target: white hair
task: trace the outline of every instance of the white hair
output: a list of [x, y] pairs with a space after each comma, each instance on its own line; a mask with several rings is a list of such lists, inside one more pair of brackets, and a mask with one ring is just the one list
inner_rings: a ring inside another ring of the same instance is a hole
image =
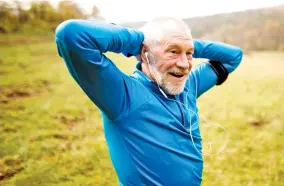
[[157, 17], [153, 19], [148, 22], [142, 27], [139, 30], [143, 32], [144, 36], [144, 44], [150, 49], [154, 47], [160, 40], [166, 36], [175, 35], [180, 35], [192, 38], [190, 29], [188, 27], [186, 23], [181, 19], [180, 19], [173, 17], [167, 17], [161, 16], [163, 17]]

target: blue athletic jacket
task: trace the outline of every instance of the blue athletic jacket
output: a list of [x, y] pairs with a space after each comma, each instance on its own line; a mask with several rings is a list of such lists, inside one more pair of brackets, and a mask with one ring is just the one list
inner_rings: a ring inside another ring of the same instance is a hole
[[[111, 159], [121, 186], [199, 186], [202, 180], [203, 160], [202, 156], [195, 148], [202, 152], [201, 139], [199, 127], [198, 111], [195, 100], [206, 91], [216, 84], [217, 76], [208, 63], [201, 63], [191, 71], [184, 91], [176, 96], [168, 96], [168, 99], [163, 96], [156, 85], [141, 70], [141, 62], [138, 62], [132, 75], [128, 75], [120, 71], [113, 62], [102, 53], [110, 52], [135, 55], [139, 54], [144, 37], [143, 33], [137, 30], [100, 22], [83, 20], [69, 20], [60, 24], [56, 30], [56, 41], [59, 54], [65, 61], [71, 75], [82, 89], [100, 110], [103, 119], [104, 131]], [[194, 40], [194, 57], [220, 61], [230, 74], [240, 64], [242, 57], [242, 50], [237, 47], [218, 42], [199, 40]], [[181, 103], [185, 105], [193, 111], [188, 111]], [[193, 143], [190, 136], [190, 123], [193, 140]], [[177, 100], [182, 103], [175, 102], [169, 99]]]

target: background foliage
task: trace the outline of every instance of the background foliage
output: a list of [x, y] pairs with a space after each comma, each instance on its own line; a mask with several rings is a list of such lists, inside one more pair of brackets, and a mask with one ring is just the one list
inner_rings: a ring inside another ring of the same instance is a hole
[[[55, 185], [66, 186], [74, 185], [95, 186], [118, 186], [118, 181], [110, 160], [103, 132], [101, 117], [97, 108], [82, 91], [69, 74], [65, 64], [58, 55], [54, 39], [54, 30], [58, 24], [64, 20], [72, 18], [80, 18], [89, 19], [76, 4], [64, 0], [58, 8], [54, 8], [47, 2], [34, 2], [29, 9], [24, 9], [20, 3], [9, 4], [1, 2], [0, 17], [0, 88], [0, 185], [7, 186], [51, 186]], [[247, 47], [247, 52], [240, 66], [222, 86], [212, 88], [197, 101], [201, 118], [206, 118], [209, 123], [218, 123], [228, 130], [229, 140], [224, 152], [215, 157], [204, 156], [203, 186], [284, 186], [284, 180], [284, 93], [284, 55], [281, 48], [284, 44], [281, 30], [283, 30], [283, 5], [272, 9], [264, 9], [188, 19], [194, 34], [198, 37], [209, 39], [223, 40]], [[217, 152], [224, 141], [226, 135], [223, 131], [201, 122], [201, 131], [204, 139], [212, 141], [213, 154]], [[122, 71], [129, 74], [133, 71], [135, 64], [134, 58], [126, 58], [118, 54], [106, 53]], [[99, 15], [99, 10], [94, 6], [93, 18], [104, 20]], [[126, 23], [133, 28], [142, 23]], [[195, 65], [203, 61], [195, 60]], [[203, 149], [208, 150], [206, 144]]]

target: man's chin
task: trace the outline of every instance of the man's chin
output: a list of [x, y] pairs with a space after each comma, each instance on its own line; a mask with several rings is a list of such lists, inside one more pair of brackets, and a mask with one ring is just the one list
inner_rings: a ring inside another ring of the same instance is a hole
[[180, 84], [182, 85], [176, 85], [166, 84], [166, 85], [162, 87], [165, 92], [170, 95], [173, 95], [174, 96], [179, 94], [183, 92], [185, 85], [185, 83]]

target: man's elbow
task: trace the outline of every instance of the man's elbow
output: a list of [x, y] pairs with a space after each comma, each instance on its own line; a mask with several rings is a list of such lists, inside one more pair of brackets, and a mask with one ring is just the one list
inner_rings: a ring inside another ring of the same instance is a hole
[[75, 19], [71, 19], [63, 22], [58, 25], [55, 31], [55, 38], [60, 40], [66, 43], [70, 44], [72, 38], [74, 39], [76, 35], [76, 31], [78, 30], [78, 23]]
[[237, 47], [236, 48], [234, 52], [233, 58], [227, 67], [228, 72], [230, 73], [234, 71], [240, 64], [242, 60], [243, 56], [243, 50], [241, 48]]
[[236, 65], [236, 67], [239, 66], [240, 62], [241, 63], [243, 56], [243, 50], [241, 48], [237, 48], [237, 54], [235, 59], [234, 62]]

